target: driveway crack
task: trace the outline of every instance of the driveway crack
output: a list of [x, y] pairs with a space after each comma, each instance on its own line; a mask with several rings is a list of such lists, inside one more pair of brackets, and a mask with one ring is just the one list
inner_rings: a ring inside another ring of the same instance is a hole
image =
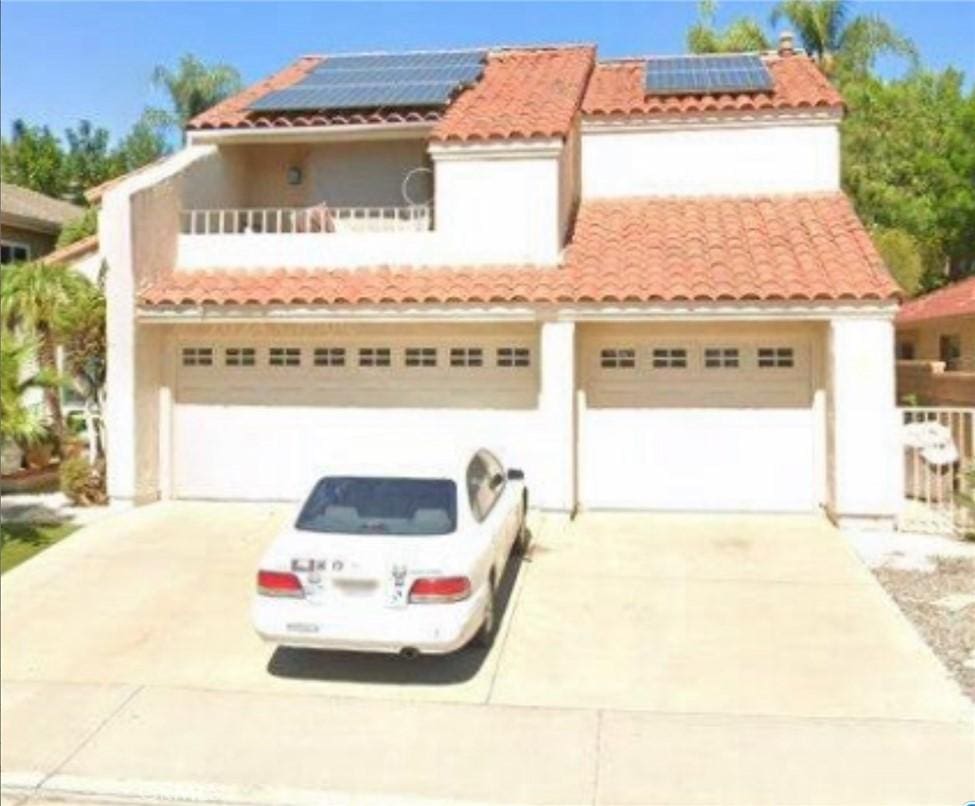
[[35, 790], [42, 790], [48, 782], [57, 775], [100, 733], [102, 729], [120, 713], [136, 696], [144, 690], [145, 685], [138, 685], [97, 724], [59, 764], [36, 785]]

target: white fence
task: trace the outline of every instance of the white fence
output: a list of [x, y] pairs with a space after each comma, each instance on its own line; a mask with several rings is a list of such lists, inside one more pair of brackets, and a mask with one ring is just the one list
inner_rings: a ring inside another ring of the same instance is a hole
[[252, 233], [269, 234], [321, 234], [341, 232], [423, 232], [432, 228], [432, 209], [430, 205], [418, 205], [391, 207], [332, 207], [320, 205], [306, 208], [241, 208], [184, 210], [181, 214], [181, 235], [243, 235]]
[[967, 487], [966, 472], [975, 465], [975, 408], [947, 407], [904, 407], [902, 436], [904, 449], [905, 504], [900, 519], [900, 528], [906, 531], [957, 534], [975, 529], [975, 517], [960, 496], [974, 492]]

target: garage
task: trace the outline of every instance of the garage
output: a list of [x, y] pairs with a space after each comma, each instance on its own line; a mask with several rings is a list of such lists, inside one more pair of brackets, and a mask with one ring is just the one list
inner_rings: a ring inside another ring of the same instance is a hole
[[539, 461], [537, 446], [539, 370], [537, 325], [338, 325], [181, 326], [167, 342], [173, 396], [170, 459], [173, 497], [227, 500], [292, 500], [302, 497], [322, 470], [362, 451], [404, 452], [441, 450], [472, 439], [532, 473]]
[[816, 325], [662, 325], [589, 324], [580, 330], [579, 495], [581, 506], [593, 509], [631, 509], [749, 511], [812, 511], [825, 499], [825, 398], [822, 377], [824, 335]]

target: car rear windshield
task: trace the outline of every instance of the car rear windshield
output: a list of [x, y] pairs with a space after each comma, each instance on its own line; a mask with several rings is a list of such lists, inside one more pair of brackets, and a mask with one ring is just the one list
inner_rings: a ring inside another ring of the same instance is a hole
[[455, 482], [443, 479], [377, 478], [372, 477], [327, 477], [319, 481], [302, 509], [296, 524], [297, 529], [325, 533], [416, 536], [441, 535], [455, 531], [457, 515], [457, 496]]

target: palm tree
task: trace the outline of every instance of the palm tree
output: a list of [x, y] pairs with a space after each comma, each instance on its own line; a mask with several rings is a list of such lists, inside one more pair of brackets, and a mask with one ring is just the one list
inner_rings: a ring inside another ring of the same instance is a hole
[[160, 110], [149, 110], [147, 119], [156, 125], [177, 127], [182, 131], [189, 120], [240, 90], [242, 86], [240, 75], [236, 69], [226, 64], [207, 65], [190, 53], [182, 56], [176, 69], [172, 70], [164, 65], [157, 66], [152, 75], [152, 84], [166, 91], [171, 101], [172, 111]]
[[726, 29], [720, 30], [715, 27], [717, 0], [700, 0], [698, 5], [699, 21], [687, 32], [687, 45], [690, 52], [699, 54], [710, 53], [733, 53], [763, 51], [771, 49], [771, 45], [764, 32], [760, 23], [747, 17], [739, 17], [732, 21]]
[[857, 75], [866, 74], [879, 54], [886, 53], [905, 57], [915, 64], [918, 58], [917, 50], [911, 40], [898, 33], [891, 25], [876, 15], [861, 15], [850, 18], [850, 0], [781, 0], [773, 9], [770, 19], [774, 27], [785, 18], [795, 30], [805, 50], [813, 56], [825, 74], [832, 75], [841, 72]]
[[68, 306], [73, 298], [85, 292], [90, 283], [82, 276], [64, 267], [35, 262], [17, 264], [4, 268], [0, 285], [0, 317], [7, 328], [22, 333], [33, 333], [37, 342], [36, 356], [41, 376], [44, 380], [44, 397], [51, 420], [51, 430], [59, 446], [63, 442], [64, 426], [59, 387], [55, 380], [58, 376], [55, 333], [59, 313]]
[[36, 347], [32, 339], [3, 328], [0, 334], [0, 438], [22, 444], [35, 441], [43, 437], [46, 430], [42, 419], [36, 411], [24, 405], [24, 394], [28, 388], [35, 385], [37, 377], [27, 372]]

